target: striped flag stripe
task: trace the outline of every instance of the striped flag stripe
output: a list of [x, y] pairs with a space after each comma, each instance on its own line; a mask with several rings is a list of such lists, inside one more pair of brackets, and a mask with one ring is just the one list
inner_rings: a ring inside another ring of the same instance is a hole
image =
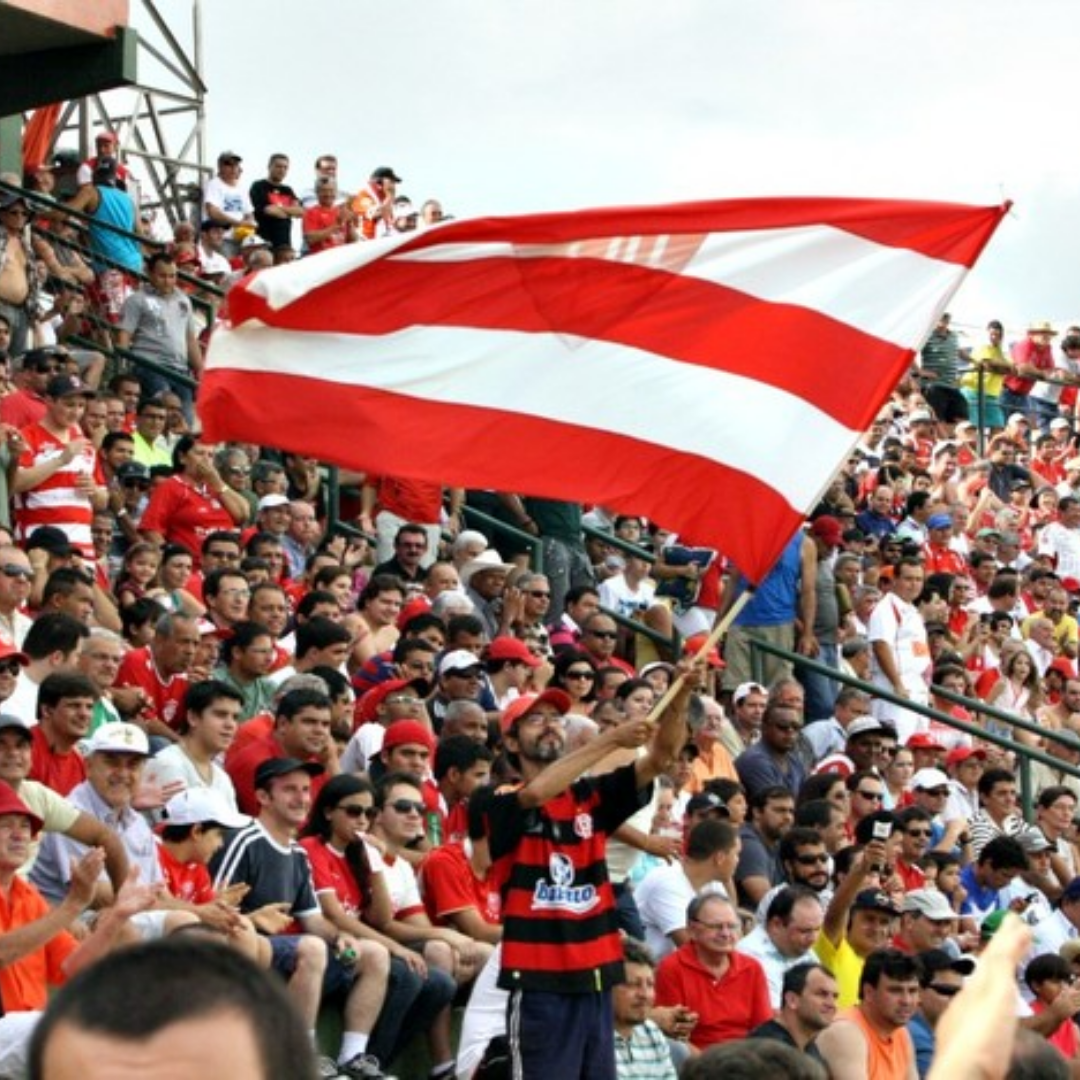
[[[301, 376], [312, 367], [339, 389], [365, 386], [399, 395], [407, 409], [420, 399], [447, 405], [470, 405], [503, 413], [511, 424], [519, 414], [632, 438], [698, 457], [726, 461], [732, 468], [755, 473], [796, 509], [814, 498], [821, 484], [820, 472], [797, 449], [809, 443], [838, 461], [859, 433], [836, 422], [800, 398], [759, 381], [686, 365], [674, 373], [670, 360], [593, 340], [559, 341], [547, 335], [486, 331], [483, 352], [475, 350], [473, 330], [425, 328], [422, 339], [410, 331], [373, 337], [343, 334], [308, 335], [283, 330], [220, 331], [215, 343], [217, 361], [233, 369]], [[656, 409], [653, 404], [671, 380], [679, 379], [679, 409]], [[763, 449], [756, 446], [764, 417], [776, 435]]]

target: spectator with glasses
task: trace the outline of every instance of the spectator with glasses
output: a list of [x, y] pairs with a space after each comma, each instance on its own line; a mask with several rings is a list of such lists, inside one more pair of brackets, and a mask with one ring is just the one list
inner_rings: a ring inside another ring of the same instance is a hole
[[45, 391], [49, 381], [63, 371], [62, 352], [55, 347], [40, 347], [22, 353], [21, 364], [16, 379], [19, 388], [0, 399], [0, 422], [17, 429], [40, 421], [46, 413]]
[[23, 611], [29, 598], [34, 575], [28, 555], [20, 548], [10, 543], [0, 547], [0, 635], [15, 646], [20, 649], [33, 622]]
[[591, 658], [583, 651], [572, 648], [567, 648], [557, 654], [553, 666], [553, 674], [548, 686], [562, 690], [570, 697], [570, 706], [568, 712], [578, 715], [589, 716], [596, 701], [597, 679], [597, 670]]
[[768, 705], [763, 719], [760, 740], [740, 755], [734, 762], [739, 778], [752, 802], [758, 792], [773, 786], [782, 786], [795, 796], [808, 774], [808, 770], [795, 749], [803, 726], [798, 710], [787, 706]]
[[697, 1051], [715, 1044], [748, 1037], [750, 1031], [772, 1018], [773, 1013], [766, 974], [758, 960], [736, 950], [742, 929], [738, 914], [731, 902], [713, 894], [693, 899], [687, 910], [687, 924], [690, 940], [660, 962], [656, 975], [656, 1003], [660, 1006], [684, 1005], [698, 1016], [689, 1038], [690, 1045]]
[[884, 782], [879, 774], [872, 770], [860, 770], [851, 774], [847, 779], [846, 783], [850, 796], [850, 823], [853, 830], [862, 819], [883, 809], [886, 795]]

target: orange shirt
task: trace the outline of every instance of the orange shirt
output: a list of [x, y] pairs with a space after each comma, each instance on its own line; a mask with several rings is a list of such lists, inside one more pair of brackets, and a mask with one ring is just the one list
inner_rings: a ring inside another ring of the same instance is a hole
[[[61, 930], [42, 947], [14, 962], [0, 969], [0, 999], [6, 1012], [41, 1011], [47, 1004], [49, 987], [62, 984], [65, 980], [63, 964], [78, 947], [78, 941], [66, 930]], [[36, 887], [17, 876], [12, 879], [9, 898], [0, 893], [0, 933], [6, 933], [24, 927], [48, 914], [51, 909]]]
[[905, 1080], [914, 1070], [914, 1051], [911, 1038], [906, 1028], [901, 1027], [888, 1036], [883, 1035], [869, 1024], [860, 1008], [856, 1006], [842, 1011], [838, 1019], [848, 1020], [856, 1024], [863, 1033], [867, 1046], [866, 1069], [865, 1075], [874, 1080]]
[[686, 785], [686, 790], [692, 794], [698, 794], [704, 789], [704, 785], [707, 781], [718, 778], [725, 778], [740, 782], [733, 759], [727, 749], [718, 741], [707, 751], [700, 751], [699, 756], [692, 762], [691, 775]]

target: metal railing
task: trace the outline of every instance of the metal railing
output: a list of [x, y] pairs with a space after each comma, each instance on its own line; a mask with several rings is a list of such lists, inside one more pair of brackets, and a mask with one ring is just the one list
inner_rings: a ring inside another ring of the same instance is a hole
[[[1030, 820], [1034, 804], [1035, 792], [1032, 785], [1031, 764], [1035, 761], [1075, 778], [1080, 778], [1080, 766], [1074, 766], [1039, 749], [965, 721], [931, 706], [912, 701], [893, 692], [749, 634], [751, 667], [754, 680], [763, 684], [763, 654], [770, 654], [847, 686], [861, 690], [870, 695], [1016, 754], [1024, 817]], [[935, 685], [928, 688], [933, 694], [962, 706], [971, 712], [990, 717], [1000, 722], [1071, 748], [1077, 746], [1075, 733], [1051, 730], [987, 704], [980, 699], [972, 699]]]

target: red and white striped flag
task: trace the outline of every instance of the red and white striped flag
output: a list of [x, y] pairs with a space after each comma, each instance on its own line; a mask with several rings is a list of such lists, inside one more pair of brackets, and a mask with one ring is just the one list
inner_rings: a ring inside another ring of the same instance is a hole
[[198, 405], [207, 437], [270, 444], [364, 471], [594, 503], [647, 516], [693, 540], [722, 549], [750, 579], [760, 581], [891, 390], [1008, 208], [849, 199], [767, 199], [593, 211], [453, 222], [428, 231], [340, 248], [247, 278], [229, 294], [230, 324], [214, 334]]

